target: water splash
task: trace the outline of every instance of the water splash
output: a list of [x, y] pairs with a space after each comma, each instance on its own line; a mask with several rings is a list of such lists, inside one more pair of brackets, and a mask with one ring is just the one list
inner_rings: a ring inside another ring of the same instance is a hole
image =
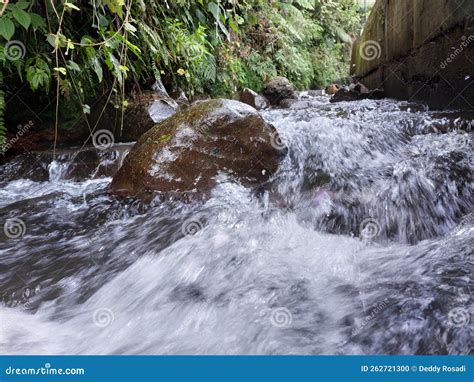
[[[0, 345], [1, 353], [125, 354], [467, 354], [472, 336], [472, 177], [472, 133], [462, 131], [472, 120], [449, 113], [441, 115], [416, 104], [386, 100], [331, 104], [320, 96], [299, 101], [289, 109], [265, 111], [264, 118], [275, 124], [289, 151], [270, 187], [263, 195], [257, 195], [221, 175], [209, 201], [192, 204], [169, 201], [146, 205], [138, 201], [118, 201], [106, 193], [111, 175], [125, 155], [106, 154], [84, 171], [73, 172], [74, 156], [57, 157], [59, 162], [50, 167], [51, 179], [19, 179], [11, 175], [23, 165], [18, 161], [2, 166], [0, 173], [10, 174], [1, 191], [0, 221], [15, 218], [24, 221], [27, 234], [20, 239], [3, 238], [0, 242], [0, 283], [2, 294]], [[100, 165], [111, 171], [101, 176]]]

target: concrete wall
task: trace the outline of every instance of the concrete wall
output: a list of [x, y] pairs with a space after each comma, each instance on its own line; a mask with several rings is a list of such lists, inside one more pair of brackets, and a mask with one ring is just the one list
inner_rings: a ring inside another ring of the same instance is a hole
[[427, 102], [433, 108], [463, 108], [474, 109], [474, 0], [377, 0], [361, 37], [353, 48], [351, 72], [370, 88], [384, 87], [388, 96], [400, 99], [409, 99]]

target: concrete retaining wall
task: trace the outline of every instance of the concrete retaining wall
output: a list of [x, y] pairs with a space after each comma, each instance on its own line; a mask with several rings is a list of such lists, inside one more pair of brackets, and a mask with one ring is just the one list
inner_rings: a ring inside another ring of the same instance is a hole
[[361, 37], [353, 48], [351, 72], [370, 88], [384, 87], [388, 97], [417, 100], [426, 102], [433, 108], [463, 108], [474, 109], [474, 0], [377, 0]]

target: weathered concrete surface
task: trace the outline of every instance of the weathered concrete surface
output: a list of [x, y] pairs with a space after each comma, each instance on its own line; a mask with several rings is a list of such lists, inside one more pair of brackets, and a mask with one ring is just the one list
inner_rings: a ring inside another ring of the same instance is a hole
[[351, 73], [371, 89], [383, 87], [388, 97], [416, 100], [427, 102], [432, 108], [463, 108], [474, 109], [474, 0], [378, 0], [374, 6], [363, 34], [353, 48]]

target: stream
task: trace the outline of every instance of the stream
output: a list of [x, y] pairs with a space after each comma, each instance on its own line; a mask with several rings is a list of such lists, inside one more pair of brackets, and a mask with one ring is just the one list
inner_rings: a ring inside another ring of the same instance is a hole
[[257, 194], [221, 174], [209, 200], [185, 203], [175, 200], [145, 202], [113, 198], [106, 190], [132, 144], [121, 144], [107, 150], [64, 150], [53, 160], [51, 153], [38, 153], [33, 156], [17, 157], [0, 168], [0, 294], [0, 354], [470, 354], [472, 343], [474, 306], [472, 302], [473, 272], [473, 152], [471, 128], [474, 124], [474, 113], [429, 111], [424, 105], [390, 100], [368, 100], [331, 104], [326, 96], [305, 97], [288, 109], [264, 110], [261, 115], [276, 127], [288, 151], [268, 189]]

